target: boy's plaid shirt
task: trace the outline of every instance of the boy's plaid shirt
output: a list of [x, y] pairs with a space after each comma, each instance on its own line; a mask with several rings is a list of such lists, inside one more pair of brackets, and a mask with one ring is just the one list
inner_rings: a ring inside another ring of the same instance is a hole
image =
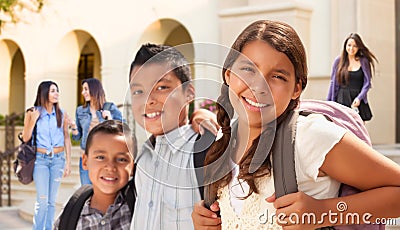
[[[88, 230], [99, 229], [103, 230], [120, 229], [126, 230], [130, 229], [131, 219], [132, 215], [128, 205], [122, 192], [120, 191], [114, 203], [115, 204], [110, 205], [104, 215], [99, 211], [90, 207], [91, 197], [86, 201], [81, 212], [81, 215], [78, 221], [76, 229], [79, 230]], [[59, 222], [60, 219], [58, 218], [54, 225], [54, 229], [58, 230]]]

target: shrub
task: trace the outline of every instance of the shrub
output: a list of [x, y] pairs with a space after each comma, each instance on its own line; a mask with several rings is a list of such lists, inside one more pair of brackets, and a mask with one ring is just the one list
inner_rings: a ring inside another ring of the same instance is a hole
[[199, 103], [200, 108], [206, 109], [210, 111], [215, 113], [216, 111], [216, 102], [210, 99], [206, 99]]
[[[23, 126], [24, 124], [24, 115], [23, 113], [18, 115], [17, 115], [14, 121], [14, 124], [17, 126]], [[0, 115], [0, 126], [5, 126], [6, 120], [6, 116], [1, 114]]]

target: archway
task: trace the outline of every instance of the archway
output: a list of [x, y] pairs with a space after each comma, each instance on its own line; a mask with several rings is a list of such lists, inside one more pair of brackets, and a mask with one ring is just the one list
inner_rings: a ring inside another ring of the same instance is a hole
[[[175, 20], [171, 19], [161, 19], [156, 21], [149, 25], [143, 33], [139, 41], [138, 47], [144, 43], [148, 43], [163, 44], [171, 46], [178, 46], [179, 51], [183, 53], [183, 55], [187, 58], [190, 63], [192, 63], [194, 59], [194, 49], [193, 45], [183, 46], [186, 48], [179, 47], [179, 45], [193, 42], [189, 32], [181, 23]], [[193, 67], [192, 70], [192, 76], [195, 76]]]
[[[49, 68], [49, 77], [58, 83], [61, 91], [61, 95], [62, 107], [67, 109], [67, 111], [75, 111], [76, 106], [82, 103], [81, 88], [81, 81], [86, 78], [95, 77], [101, 80], [101, 57], [98, 45], [94, 38], [88, 32], [81, 30], [74, 30], [65, 35], [60, 41], [51, 58]], [[68, 93], [63, 93], [63, 91], [68, 91]]]
[[6, 39], [7, 40], [0, 40], [0, 53], [3, 55], [0, 55], [0, 63], [2, 63], [0, 67], [0, 81], [4, 83], [0, 87], [0, 114], [23, 113], [25, 109], [25, 62], [22, 51], [19, 47], [14, 41]]
[[78, 69], [77, 90], [77, 104], [80, 105], [84, 103], [83, 97], [81, 96], [82, 86], [81, 82], [85, 79], [90, 78], [97, 78], [101, 80], [101, 76], [100, 72], [101, 66], [100, 54], [99, 49], [95, 40], [92, 38], [87, 41], [82, 50], [81, 53], [78, 65]]

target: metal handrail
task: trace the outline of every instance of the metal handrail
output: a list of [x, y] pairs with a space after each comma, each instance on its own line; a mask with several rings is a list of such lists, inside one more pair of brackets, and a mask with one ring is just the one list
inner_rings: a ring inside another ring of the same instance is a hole
[[13, 113], [5, 117], [5, 152], [0, 151], [0, 197], [1, 195], [0, 203], [0, 207], [3, 206], [3, 194], [6, 193], [7, 197], [7, 205], [11, 207], [11, 179], [12, 165], [11, 161], [14, 159], [15, 153], [18, 149], [18, 146], [15, 146], [15, 122], [17, 118], [23, 115], [23, 113], [19, 114]]

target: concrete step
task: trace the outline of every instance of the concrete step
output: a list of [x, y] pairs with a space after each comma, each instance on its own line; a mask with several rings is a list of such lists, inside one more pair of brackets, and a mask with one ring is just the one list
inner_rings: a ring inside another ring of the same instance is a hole
[[[34, 182], [28, 185], [22, 185], [15, 176], [16, 175], [12, 175], [11, 182], [11, 189], [12, 197], [11, 201], [13, 206], [18, 207], [18, 212], [22, 219], [32, 223], [34, 212], [34, 206], [36, 199], [36, 190]], [[74, 146], [71, 150], [71, 174], [67, 177], [62, 179], [59, 191], [57, 195], [56, 206], [56, 215], [57, 217], [62, 208], [65, 203], [74, 192], [80, 186], [79, 169], [79, 159], [81, 154], [79, 146]], [[3, 200], [7, 199], [4, 195]]]
[[[17, 196], [36, 196], [36, 193], [35, 182], [30, 183], [32, 184], [25, 185], [21, 184], [17, 179], [16, 182], [11, 184], [12, 188], [12, 197]], [[79, 176], [75, 172], [74, 175], [71, 175], [65, 178], [62, 178], [61, 184], [59, 190], [74, 188], [75, 186], [80, 185], [80, 181]]]
[[11, 205], [12, 206], [8, 205], [8, 195], [6, 194], [2, 194], [2, 198], [1, 196], [2, 202], [2, 207], [14, 207], [18, 206], [21, 202], [22, 201], [21, 198], [15, 197], [13, 194], [11, 197]]
[[400, 143], [396, 144], [388, 145], [374, 145], [373, 148], [384, 155], [396, 162], [396, 163], [400, 165]]
[[[79, 171], [71, 171], [70, 175], [67, 177], [63, 177], [61, 182], [61, 186], [64, 186], [70, 184], [80, 183]], [[34, 188], [34, 182], [28, 185], [24, 185], [20, 182], [19, 182], [17, 177], [13, 175], [12, 174], [11, 181], [11, 187], [12, 189], [17, 188], [19, 188], [19, 186], [31, 186], [31, 184]]]
[[[13, 187], [12, 196], [10, 197], [26, 196], [30, 194], [34, 194], [35, 196], [36, 192], [35, 184], [33, 181], [32, 183], [28, 185], [24, 185], [20, 184], [16, 186]], [[59, 191], [65, 190], [74, 189], [80, 186], [80, 181], [76, 179], [68, 179], [68, 176], [67, 178], [63, 178], [63, 179], [60, 186]]]
[[31, 223], [33, 223], [33, 217], [34, 209], [35, 199], [25, 199], [18, 207], [18, 213], [19, 215], [22, 219]]
[[3, 230], [31, 230], [32, 228], [32, 221], [27, 221], [21, 218], [18, 213], [18, 209], [15, 207], [1, 207], [0, 210], [0, 229]]
[[[28, 198], [24, 197], [26, 198], [21, 200], [18, 206], [18, 213], [22, 219], [23, 219], [31, 223], [32, 223], [34, 214], [34, 206], [36, 199], [33, 197]], [[60, 190], [57, 196], [55, 218], [57, 218], [65, 204], [76, 190], [78, 188], [73, 188], [71, 189], [66, 189]]]

